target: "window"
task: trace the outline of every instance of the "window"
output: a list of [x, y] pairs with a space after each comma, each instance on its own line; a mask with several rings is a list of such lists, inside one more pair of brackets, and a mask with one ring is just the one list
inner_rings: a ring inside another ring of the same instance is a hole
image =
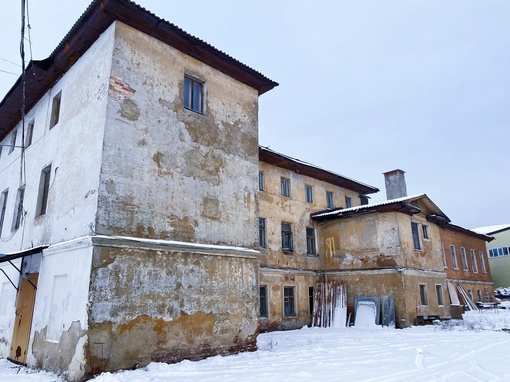
[[263, 248], [267, 247], [266, 246], [266, 219], [264, 218], [259, 218], [259, 246]]
[[25, 143], [25, 147], [29, 147], [32, 143], [33, 135], [35, 120], [33, 119], [28, 125], [26, 134]]
[[198, 80], [197, 78], [193, 78], [189, 75], [185, 75], [184, 80], [184, 106], [185, 108], [199, 113], [203, 113], [203, 107], [204, 81]]
[[265, 184], [264, 173], [263, 171], [259, 171], [259, 190], [262, 191], [265, 189]]
[[265, 286], [260, 286], [259, 291], [260, 312], [260, 317], [264, 317], [267, 318], [268, 316], [268, 306], [267, 291], [267, 287]]
[[415, 222], [411, 222], [412, 234], [413, 240], [414, 250], [419, 251], [423, 250], [422, 249], [420, 237], [418, 228], [419, 224]]
[[48, 198], [49, 189], [51, 172], [51, 165], [44, 168], [41, 173], [39, 188], [39, 195], [37, 205], [36, 217], [43, 215], [46, 213]]
[[476, 291], [477, 293], [477, 297], [479, 302], [482, 302], [482, 297], [481, 290], [477, 289]]
[[21, 223], [23, 217], [24, 211], [23, 204], [25, 187], [24, 189], [24, 186], [18, 189], [18, 190], [15, 209], [14, 213], [14, 217], [13, 221], [12, 230], [14, 230], [18, 229]]
[[458, 269], [458, 265], [456, 256], [455, 249], [454, 245], [450, 245], [450, 250], [452, 261], [452, 268], [454, 269]]
[[333, 209], [334, 207], [334, 196], [333, 192], [329, 191], [326, 191], [326, 202], [327, 208]]
[[290, 196], [290, 179], [283, 177], [281, 177], [281, 195], [288, 197]]
[[0, 197], [0, 206], [1, 208], [0, 213], [0, 236], [1, 238], [1, 234], [6, 210], [8, 194], [8, 189], [7, 189], [3, 191]]
[[311, 315], [313, 314], [314, 300], [314, 287], [309, 287], [308, 290], [309, 311], [310, 316]]
[[472, 264], [473, 270], [474, 273], [478, 273], [477, 261], [476, 260], [475, 252], [472, 248], [470, 251], [470, 255]]
[[306, 235], [307, 251], [307, 255], [313, 255], [313, 256], [317, 255], [316, 244], [315, 232], [315, 228], [310, 227], [306, 227]]
[[53, 128], [59, 121], [60, 116], [61, 98], [61, 92], [60, 92], [53, 98], [51, 116], [50, 120], [50, 124], [49, 129]]
[[360, 204], [363, 205], [367, 205], [368, 203], [368, 197], [365, 195], [359, 195], [360, 199]]
[[440, 248], [441, 253], [441, 257], [443, 262], [444, 268], [447, 268], [447, 265], [445, 255], [444, 243], [441, 243], [441, 250]]
[[464, 270], [468, 270], [468, 265], [466, 251], [464, 247], [461, 247], [461, 256], [463, 268]]
[[305, 196], [306, 202], [311, 203], [313, 203], [313, 187], [310, 185], [305, 185]]
[[424, 240], [428, 240], [430, 239], [429, 236], [429, 229], [428, 225], [422, 225], [422, 230], [423, 238]]
[[281, 225], [282, 245], [282, 250], [285, 251], [290, 252], [294, 249], [293, 248], [292, 228], [290, 223], [283, 223], [282, 221]]
[[295, 314], [295, 287], [284, 287], [284, 315], [287, 316], [294, 316]]
[[471, 300], [473, 300], [473, 296], [472, 291], [471, 289], [468, 289], [467, 292]]
[[481, 265], [482, 273], [486, 273], [487, 271], [486, 272], [486, 267], [484, 259], [484, 255], [483, 252], [479, 252], [479, 257]]
[[442, 287], [440, 284], [436, 284], [435, 289], [436, 287], [437, 302], [438, 306], [443, 306], [444, 304], [442, 289]]
[[351, 198], [346, 196], [345, 199], [345, 208], [349, 208], [352, 207], [352, 200]]
[[17, 130], [16, 128], [12, 131], [11, 138], [9, 152], [9, 154], [13, 152], [15, 148], [16, 144], [17, 134]]
[[421, 284], [419, 285], [420, 291], [420, 303], [425, 306], [428, 305], [427, 290], [426, 286], [425, 284]]

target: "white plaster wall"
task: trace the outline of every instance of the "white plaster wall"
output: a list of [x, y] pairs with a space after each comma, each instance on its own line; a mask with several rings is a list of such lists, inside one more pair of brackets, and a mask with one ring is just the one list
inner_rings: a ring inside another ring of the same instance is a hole
[[[27, 114], [26, 125], [35, 118], [33, 142], [26, 150], [25, 176], [26, 180], [24, 207], [26, 211], [25, 221], [17, 231], [11, 231], [17, 192], [20, 185], [20, 161], [21, 149], [17, 147], [11, 155], [5, 147], [0, 157], [0, 192], [8, 188], [9, 192], [4, 226], [1, 233], [0, 252], [12, 252], [42, 244], [53, 244], [89, 234], [88, 221], [95, 221], [106, 109], [108, 84], [113, 46], [113, 28], [109, 28], [57, 83], [40, 100]], [[45, 215], [35, 218], [41, 171], [50, 163], [52, 167], [47, 210]], [[60, 120], [50, 131], [49, 127], [52, 99], [60, 91], [62, 92]], [[18, 132], [17, 145], [21, 145], [21, 122], [16, 128]], [[7, 145], [10, 141], [10, 134], [1, 142]]]
[[[79, 322], [82, 330], [86, 330], [88, 326], [87, 310], [90, 276], [90, 270], [92, 258], [92, 249], [90, 238], [82, 238], [44, 250], [42, 259], [31, 332], [27, 360], [28, 366], [36, 366], [36, 360], [34, 356], [32, 347], [35, 335], [54, 323], [50, 322], [50, 314], [52, 310], [58, 309], [58, 316], [62, 324], [61, 333], [70, 329], [72, 322]], [[85, 364], [84, 357], [83, 341], [76, 347], [72, 366], [78, 370], [70, 370], [70, 374], [76, 374], [79, 370], [79, 363]], [[66, 275], [65, 292], [60, 291], [54, 292], [54, 278]], [[47, 338], [48, 342], [55, 342], [55, 339]]]
[[[10, 263], [1, 263], [0, 267], [4, 272], [0, 271], [0, 358], [5, 358], [9, 356], [10, 348], [10, 342], [12, 338], [13, 329], [15, 314], [15, 308], [17, 291], [13, 285], [9, 281], [8, 276], [16, 286], [18, 285], [19, 277], [18, 271]], [[15, 266], [19, 268], [21, 264], [21, 259], [12, 261]]]

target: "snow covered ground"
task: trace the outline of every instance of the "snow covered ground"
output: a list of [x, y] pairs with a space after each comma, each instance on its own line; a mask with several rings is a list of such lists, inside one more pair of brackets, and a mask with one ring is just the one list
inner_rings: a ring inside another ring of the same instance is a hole
[[[224, 357], [219, 356], [196, 362], [184, 361], [173, 365], [154, 363], [138, 370], [115, 373], [105, 373], [95, 378], [92, 382], [119, 382], [216, 381], [227, 382], [266, 381], [397, 381], [510, 381], [510, 334], [502, 329], [510, 329], [510, 310], [491, 311], [487, 310], [480, 313], [466, 313], [463, 321], [452, 321], [438, 325], [397, 330], [377, 327], [362, 329], [352, 327], [332, 329], [308, 328], [292, 331], [266, 333], [259, 336], [259, 351]], [[62, 381], [54, 375], [21, 368], [4, 360], [0, 360], [0, 382], [24, 381], [51, 382]]]

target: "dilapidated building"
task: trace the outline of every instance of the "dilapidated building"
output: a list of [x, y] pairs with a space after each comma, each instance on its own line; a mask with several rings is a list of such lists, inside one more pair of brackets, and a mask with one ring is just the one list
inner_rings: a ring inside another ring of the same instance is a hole
[[[3, 148], [0, 157], [0, 187], [2, 208], [0, 256], [0, 356], [55, 372], [75, 381], [104, 370], [127, 368], [155, 361], [174, 361], [255, 349], [258, 330], [258, 289], [259, 253], [257, 249], [258, 97], [278, 84], [215, 48], [127, 0], [95, 0], [47, 60], [31, 62], [25, 73], [36, 74], [20, 78], [0, 104], [0, 138]], [[20, 112], [22, 103], [26, 104], [25, 116]]]

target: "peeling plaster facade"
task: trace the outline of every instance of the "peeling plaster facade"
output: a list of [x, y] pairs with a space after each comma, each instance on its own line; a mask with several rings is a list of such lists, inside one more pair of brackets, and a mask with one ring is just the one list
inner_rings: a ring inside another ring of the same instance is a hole
[[[32, 143], [23, 150], [3, 148], [0, 157], [0, 192], [8, 191], [0, 252], [13, 255], [13, 262], [0, 262], [0, 316], [0, 357], [9, 357], [31, 366], [55, 372], [74, 382], [99, 372], [145, 365], [152, 361], [173, 362], [255, 349], [258, 330], [258, 281], [260, 254], [257, 248], [258, 96], [277, 84], [221, 52], [126, 0], [95, 0], [48, 61], [33, 64], [40, 73], [41, 83], [28, 83], [29, 109], [24, 122], [35, 121]], [[184, 76], [201, 80], [203, 102], [199, 112], [184, 107]], [[19, 82], [0, 104], [0, 116], [11, 122]], [[23, 146], [20, 121], [8, 130], [0, 129], [2, 144], [9, 144], [16, 131], [16, 146]], [[20, 184], [24, 187], [23, 216], [17, 229], [10, 223], [17, 211], [16, 196]], [[46, 211], [40, 213], [43, 168], [50, 166]], [[27, 308], [19, 302], [28, 294], [35, 296]], [[60, 99], [57, 124], [54, 120], [55, 96]], [[17, 324], [20, 309], [27, 309], [21, 324]], [[17, 251], [35, 247], [30, 256]]]

